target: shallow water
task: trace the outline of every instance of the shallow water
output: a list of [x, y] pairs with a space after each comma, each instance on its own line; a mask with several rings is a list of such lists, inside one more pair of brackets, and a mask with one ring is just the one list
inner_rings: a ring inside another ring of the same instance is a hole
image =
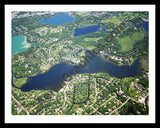
[[26, 41], [26, 37], [21, 35], [15, 35], [17, 36], [12, 36], [12, 54], [13, 54], [25, 51], [26, 49], [32, 46], [34, 46], [38, 43], [27, 43]]

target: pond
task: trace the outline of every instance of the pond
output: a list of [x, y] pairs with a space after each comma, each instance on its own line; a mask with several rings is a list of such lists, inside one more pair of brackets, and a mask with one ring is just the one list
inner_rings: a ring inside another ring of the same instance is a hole
[[49, 18], [48, 19], [44, 19], [39, 22], [49, 24], [56, 25], [61, 25], [67, 23], [72, 22], [76, 19], [70, 15], [63, 13], [61, 13], [57, 15]]
[[25, 51], [26, 49], [37, 44], [38, 43], [27, 43], [26, 38], [25, 36], [19, 35], [15, 35], [17, 36], [12, 36], [12, 54], [14, 54]]
[[[131, 66], [127, 65], [119, 66], [115, 64], [108, 62], [102, 60], [99, 56], [95, 56], [92, 60], [88, 60], [90, 61], [85, 67], [85, 68], [80, 71], [79, 74], [88, 73], [107, 73], [111, 76], [119, 78], [129, 77], [133, 77], [138, 75], [140, 71], [139, 60], [141, 59], [137, 59]], [[56, 88], [56, 84], [60, 82], [63, 74], [71, 71], [72, 68], [73, 70], [74, 65], [70, 65], [66, 63], [61, 63], [51, 67], [48, 71], [42, 74], [39, 74], [35, 76], [31, 77], [29, 77], [28, 82], [21, 87], [21, 90], [24, 91], [29, 91], [33, 89], [36, 90], [44, 89], [43, 90]]]
[[96, 32], [101, 26], [99, 25], [93, 25], [91, 26], [90, 26], [82, 28], [76, 28], [74, 31], [74, 36], [76, 37], [77, 36], [84, 35], [90, 33]]
[[131, 107], [128, 107], [127, 114], [125, 115], [135, 115], [135, 113], [133, 111], [132, 105]]

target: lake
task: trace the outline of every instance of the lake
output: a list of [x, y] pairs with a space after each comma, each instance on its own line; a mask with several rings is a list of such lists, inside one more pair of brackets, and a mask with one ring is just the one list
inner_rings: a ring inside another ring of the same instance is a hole
[[47, 19], [40, 20], [41, 23], [43, 23], [55, 25], [61, 25], [67, 23], [72, 22], [76, 19], [70, 15], [63, 13], [61, 13], [57, 15], [49, 18]]
[[25, 51], [26, 49], [37, 44], [38, 43], [27, 43], [26, 41], [26, 37], [21, 35], [15, 35], [17, 36], [12, 36], [12, 54], [14, 54]]
[[[79, 74], [88, 73], [107, 73], [111, 76], [119, 78], [129, 77], [133, 77], [138, 75], [140, 71], [139, 61], [140, 59], [135, 60], [135, 62], [130, 66], [127, 65], [119, 66], [115, 64], [108, 62], [102, 60], [99, 56], [95, 56], [92, 60], [88, 60], [91, 62], [87, 63], [87, 64], [83, 70], [81, 70]], [[65, 73], [70, 72], [71, 69], [73, 69], [74, 65], [70, 65], [66, 63], [61, 63], [51, 67], [48, 71], [42, 74], [39, 74], [35, 76], [29, 78], [28, 82], [21, 87], [21, 90], [25, 92], [26, 91], [34, 90], [38, 90], [45, 89], [43, 90], [55, 88], [57, 83], [62, 79], [62, 75]]]
[[91, 26], [90, 26], [82, 28], [76, 28], [74, 31], [74, 36], [76, 37], [77, 36], [84, 35], [90, 33], [96, 32], [101, 26], [99, 25], [93, 25]]

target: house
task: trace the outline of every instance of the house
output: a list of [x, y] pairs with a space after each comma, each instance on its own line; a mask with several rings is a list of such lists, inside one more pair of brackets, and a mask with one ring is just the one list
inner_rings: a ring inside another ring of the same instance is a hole
[[138, 99], [139, 102], [144, 103], [145, 99], [145, 98], [140, 96]]
[[105, 114], [108, 114], [108, 112], [105, 112]]
[[116, 92], [119, 94], [120, 95], [124, 92], [121, 90]]
[[112, 111], [112, 109], [109, 109], [109, 111]]
[[138, 78], [134, 80], [138, 82], [140, 80]]
[[136, 89], [133, 87], [132, 86], [131, 91], [134, 91]]
[[134, 83], [131, 83], [131, 86], [134, 86]]
[[117, 106], [113, 106], [113, 109], [117, 108], [115, 107]]

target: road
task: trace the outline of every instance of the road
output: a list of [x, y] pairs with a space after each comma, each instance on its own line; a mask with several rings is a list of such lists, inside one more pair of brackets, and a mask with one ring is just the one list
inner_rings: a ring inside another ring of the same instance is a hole
[[12, 96], [12, 97], [15, 101], [21, 108], [22, 109], [28, 114], [26, 115], [30, 115], [28, 111], [29, 110], [27, 110], [18, 102], [14, 96]]
[[114, 110], [108, 115], [110, 115], [115, 112], [127, 103], [130, 98], [130, 96], [121, 106]]

